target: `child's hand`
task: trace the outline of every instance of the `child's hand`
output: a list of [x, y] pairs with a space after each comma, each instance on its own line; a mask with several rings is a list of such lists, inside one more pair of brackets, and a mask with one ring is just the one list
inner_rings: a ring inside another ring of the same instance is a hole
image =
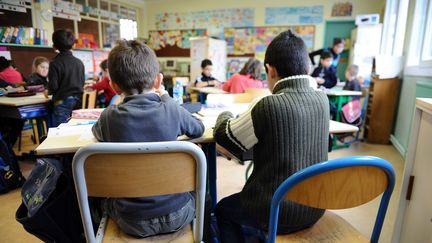
[[44, 90], [43, 94], [45, 98], [49, 98], [48, 95], [48, 90]]
[[222, 83], [216, 80], [213, 80], [213, 83], [215, 87], [220, 87]]
[[315, 78], [317, 83], [319, 84], [323, 84], [325, 81], [323, 78], [317, 77]]
[[165, 89], [163, 85], [161, 85], [159, 89], [155, 89], [155, 93], [159, 95], [159, 96], [163, 96], [164, 94], [168, 94], [168, 93]]

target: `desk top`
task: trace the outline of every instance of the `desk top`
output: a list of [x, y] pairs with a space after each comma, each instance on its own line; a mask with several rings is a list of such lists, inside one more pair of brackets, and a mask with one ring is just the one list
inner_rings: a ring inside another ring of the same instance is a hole
[[196, 91], [201, 93], [212, 94], [224, 94], [229, 92], [224, 91], [221, 89], [217, 87], [204, 87], [200, 88], [196, 87], [188, 87], [188, 89]]
[[344, 90], [332, 89], [328, 89], [323, 91], [324, 92], [328, 95], [331, 96], [361, 96], [362, 94], [362, 92], [360, 91], [354, 91]]
[[37, 93], [36, 95], [23, 97], [8, 97], [4, 96], [0, 97], [0, 105], [8, 106], [12, 106], [16, 107], [20, 106], [31, 105], [46, 103], [50, 101], [50, 98], [45, 98], [45, 96], [41, 93]]
[[424, 110], [425, 110], [425, 109], [430, 111], [431, 113], [432, 111], [432, 98], [417, 98], [416, 101], [416, 105]]

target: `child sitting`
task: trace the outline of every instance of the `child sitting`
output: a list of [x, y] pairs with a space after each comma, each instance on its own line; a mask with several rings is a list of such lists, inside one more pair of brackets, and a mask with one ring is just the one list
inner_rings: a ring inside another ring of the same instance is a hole
[[345, 73], [346, 82], [344, 87], [342, 88], [345, 90], [358, 91], [362, 91], [360, 83], [357, 77], [358, 75], [359, 68], [358, 66], [353, 64], [348, 67]]
[[[163, 77], [159, 72], [159, 65], [154, 52], [147, 46], [137, 41], [121, 41], [111, 51], [108, 58], [108, 69], [113, 89], [118, 93], [122, 93], [126, 95], [123, 101], [116, 106], [109, 106], [102, 113], [92, 131], [97, 140], [107, 142], [147, 142], [170, 141], [176, 140], [177, 136], [185, 134], [190, 137], [200, 137], [204, 131], [204, 125], [176, 103], [166, 92], [160, 90]], [[192, 221], [195, 215], [195, 198], [190, 192], [141, 198], [110, 198], [106, 200], [105, 208], [108, 214], [119, 226], [124, 232], [137, 237], [144, 237], [177, 231]]]
[[47, 78], [49, 69], [49, 61], [46, 57], [38, 56], [40, 57], [36, 57], [33, 61], [33, 72], [29, 77], [27, 81], [27, 85], [29, 86], [36, 85], [44, 85], [45, 88], [48, 84]]
[[212, 71], [212, 64], [211, 60], [207, 59], [204, 59], [201, 63], [202, 72], [201, 76], [198, 77], [195, 82], [195, 87], [216, 87], [220, 85], [221, 83], [218, 81], [211, 75]]
[[109, 105], [111, 100], [116, 94], [116, 93], [110, 85], [110, 82], [107, 67], [107, 60], [105, 60], [100, 63], [100, 67], [102, 70], [102, 79], [98, 82], [96, 84], [83, 86], [86, 89], [92, 89], [100, 91], [102, 90], [105, 98], [105, 105], [107, 106]]
[[9, 61], [4, 57], [0, 55], [0, 79], [4, 82], [7, 87], [7, 85], [16, 86], [21, 86], [25, 85], [25, 83], [22, 74], [16, 70], [11, 66]]
[[317, 82], [320, 87], [324, 87], [328, 89], [333, 88], [337, 83], [337, 73], [336, 69], [332, 64], [333, 58], [331, 53], [327, 51], [323, 51], [320, 57], [320, 63], [318, 67], [314, 70], [311, 76], [315, 78]]
[[223, 84], [223, 90], [232, 93], [244, 93], [247, 88], [263, 88], [263, 81], [259, 80], [261, 75], [262, 65], [260, 61], [254, 58], [250, 58], [245, 64], [241, 71], [237, 74], [232, 75], [228, 81]]

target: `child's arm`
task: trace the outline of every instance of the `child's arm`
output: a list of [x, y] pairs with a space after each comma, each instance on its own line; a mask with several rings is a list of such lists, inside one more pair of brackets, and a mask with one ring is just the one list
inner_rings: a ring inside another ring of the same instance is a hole
[[316, 65], [314, 58], [316, 56], [321, 55], [321, 54], [323, 51], [323, 49], [318, 49], [320, 50], [317, 50], [313, 52], [309, 53], [309, 55], [312, 65]]
[[337, 83], [337, 78], [336, 69], [332, 68], [331, 68], [327, 74], [324, 77], [325, 82], [322, 84], [327, 88], [333, 88]]
[[48, 84], [48, 88], [49, 94], [51, 94], [55, 93], [58, 89], [59, 70], [58, 69], [54, 63], [51, 63], [49, 66], [48, 79], [49, 80]]
[[180, 131], [182, 136], [184, 134], [191, 138], [195, 138], [200, 137], [203, 135], [205, 128], [202, 122], [196, 118], [190, 113], [185, 109], [182, 107], [180, 107]]
[[105, 123], [107, 118], [106, 116], [107, 110], [104, 110], [101, 114], [101, 115], [98, 120], [93, 126], [92, 128], [92, 132], [95, 138], [99, 141], [104, 141], [103, 130], [103, 126]]
[[252, 148], [258, 141], [254, 129], [252, 119], [252, 111], [254, 107], [261, 99], [256, 99], [254, 102], [246, 112], [242, 114], [237, 118], [234, 118], [232, 112], [223, 112], [218, 116], [216, 124], [213, 133], [215, 141], [235, 155], [238, 155]]

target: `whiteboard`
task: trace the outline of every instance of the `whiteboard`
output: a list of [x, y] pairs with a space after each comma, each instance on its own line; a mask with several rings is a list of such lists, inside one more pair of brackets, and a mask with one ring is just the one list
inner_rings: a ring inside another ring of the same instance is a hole
[[94, 73], [93, 53], [93, 51], [77, 50], [72, 50], [72, 52], [73, 56], [74, 56], [82, 61], [84, 65], [85, 69], [86, 78], [91, 77], [93, 77]]

